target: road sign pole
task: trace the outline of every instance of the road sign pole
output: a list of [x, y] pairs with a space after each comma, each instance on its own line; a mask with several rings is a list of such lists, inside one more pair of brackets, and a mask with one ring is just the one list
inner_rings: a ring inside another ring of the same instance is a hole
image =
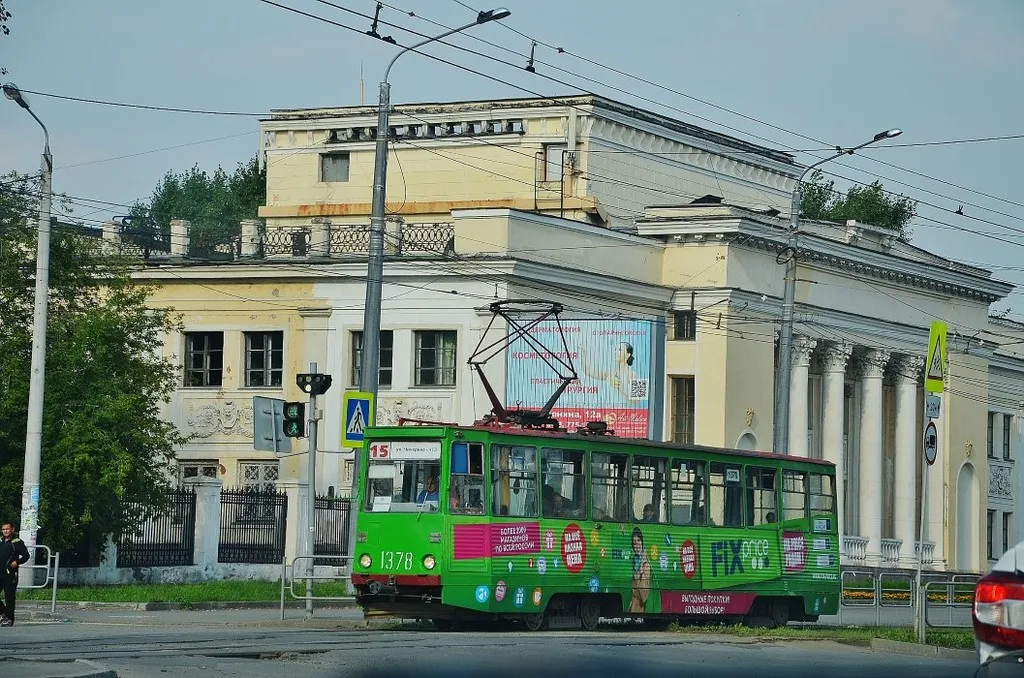
[[[308, 556], [305, 611], [307, 619], [313, 617], [313, 594], [314, 558], [316, 521], [315, 516], [316, 494], [316, 464], [318, 425], [317, 400], [316, 390], [311, 390], [310, 394], [308, 428], [307, 432], [309, 445], [308, 460], [308, 482], [306, 548], [306, 555]], [[318, 365], [314, 362], [310, 362], [310, 373], [316, 374]]]
[[915, 607], [915, 626], [919, 643], [925, 643], [925, 629], [926, 625], [925, 612], [926, 598], [922, 586], [923, 542], [925, 519], [925, 510], [927, 498], [927, 478], [928, 464], [923, 464], [921, 477], [922, 481], [922, 486], [920, 494], [921, 503], [917, 550], [916, 578], [915, 589], [917, 599]]

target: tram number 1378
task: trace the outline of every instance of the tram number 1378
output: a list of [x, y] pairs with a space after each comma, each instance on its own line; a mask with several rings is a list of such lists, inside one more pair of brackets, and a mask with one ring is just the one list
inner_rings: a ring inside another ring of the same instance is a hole
[[411, 570], [413, 567], [413, 553], [401, 551], [381, 551], [380, 562], [383, 569], [396, 571], [401, 570]]

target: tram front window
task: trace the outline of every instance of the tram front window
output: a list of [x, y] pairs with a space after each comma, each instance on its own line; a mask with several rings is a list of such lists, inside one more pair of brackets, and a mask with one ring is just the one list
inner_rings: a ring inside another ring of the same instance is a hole
[[[437, 511], [440, 504], [440, 445], [436, 443], [436, 458], [434, 453], [435, 445], [430, 443], [373, 443], [367, 471], [367, 485], [365, 509], [372, 512], [406, 512]], [[384, 445], [389, 445], [384, 451], [379, 448]], [[378, 446], [376, 453], [373, 446]]]

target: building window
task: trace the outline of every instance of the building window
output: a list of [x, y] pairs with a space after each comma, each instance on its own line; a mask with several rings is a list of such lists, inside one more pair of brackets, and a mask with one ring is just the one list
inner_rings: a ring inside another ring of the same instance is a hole
[[456, 345], [457, 337], [456, 331], [416, 331], [415, 336], [415, 386], [455, 386]]
[[672, 387], [672, 441], [678, 443], [694, 443], [695, 381], [694, 377], [671, 377]]
[[283, 372], [283, 332], [250, 332], [245, 334], [246, 350], [246, 360], [245, 387], [281, 387]]
[[550, 143], [544, 145], [544, 181], [561, 181], [563, 178], [563, 155], [563, 151], [568, 151], [568, 145], [565, 143]]
[[1011, 437], [1012, 415], [1008, 414], [1003, 414], [1002, 437], [1002, 459], [1008, 461], [1012, 459], [1011, 452]]
[[[378, 378], [380, 387], [388, 387], [392, 386], [393, 366], [393, 330], [381, 330], [379, 337], [379, 367]], [[351, 384], [357, 387], [360, 383], [360, 374], [362, 365], [363, 347], [363, 331], [353, 331], [352, 336], [352, 357]]]
[[1010, 538], [1012, 522], [1012, 512], [1002, 512], [1002, 552], [1006, 553], [1013, 544], [1011, 543]]
[[320, 155], [320, 182], [345, 182], [349, 181], [350, 158], [349, 153], [329, 153]]
[[696, 311], [690, 310], [686, 311], [676, 311], [674, 314], [674, 323], [673, 339], [678, 340], [686, 340], [691, 341], [696, 339], [696, 324], [697, 316]]
[[189, 387], [222, 386], [224, 332], [191, 332], [185, 335], [185, 365], [184, 386]]
[[190, 461], [188, 462], [179, 462], [178, 467], [178, 477], [179, 481], [191, 478], [205, 477], [210, 478], [218, 478], [219, 463], [216, 461]]
[[993, 558], [993, 527], [995, 510], [987, 510], [987, 558], [991, 561]]
[[240, 462], [240, 482], [242, 487], [268, 492], [275, 492], [279, 474], [278, 461], [271, 462]]
[[987, 429], [987, 456], [990, 458], [995, 458], [994, 445], [994, 426], [996, 414], [992, 412], [988, 412]]

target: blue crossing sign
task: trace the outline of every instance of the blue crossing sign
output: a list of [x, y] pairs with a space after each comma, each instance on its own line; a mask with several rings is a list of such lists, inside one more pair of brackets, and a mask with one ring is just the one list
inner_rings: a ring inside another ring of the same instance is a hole
[[342, 447], [361, 447], [365, 438], [365, 429], [373, 424], [374, 410], [374, 399], [373, 394], [367, 392], [351, 391], [344, 392], [342, 408], [343, 420], [341, 443]]

